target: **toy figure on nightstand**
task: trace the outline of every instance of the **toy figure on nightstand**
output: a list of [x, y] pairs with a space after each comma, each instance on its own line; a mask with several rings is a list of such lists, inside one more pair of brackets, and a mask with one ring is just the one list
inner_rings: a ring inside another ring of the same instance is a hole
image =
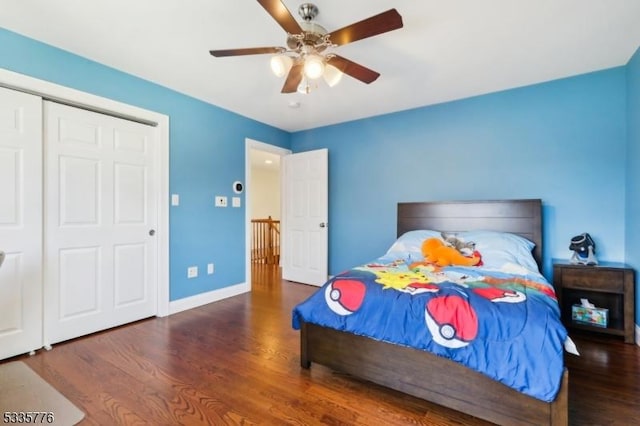
[[580, 264], [592, 266], [598, 264], [595, 254], [595, 242], [588, 233], [584, 233], [572, 238], [569, 249], [574, 251], [569, 263], [576, 264]]

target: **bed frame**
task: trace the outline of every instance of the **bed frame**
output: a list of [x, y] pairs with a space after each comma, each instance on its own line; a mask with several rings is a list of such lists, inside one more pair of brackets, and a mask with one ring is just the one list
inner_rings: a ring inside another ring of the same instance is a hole
[[[549, 403], [530, 397], [457, 363], [430, 353], [308, 323], [303, 323], [301, 327], [301, 366], [308, 369], [313, 361], [331, 368], [468, 414], [494, 423], [508, 425], [568, 425], [568, 370], [564, 371], [561, 388], [555, 400]], [[534, 257], [541, 266], [542, 255], [541, 199], [524, 200], [399, 203], [397, 229], [398, 236], [407, 231], [418, 229], [432, 229], [452, 232], [469, 230], [490, 229], [522, 235], [535, 243]], [[394, 361], [391, 369], [389, 359]]]

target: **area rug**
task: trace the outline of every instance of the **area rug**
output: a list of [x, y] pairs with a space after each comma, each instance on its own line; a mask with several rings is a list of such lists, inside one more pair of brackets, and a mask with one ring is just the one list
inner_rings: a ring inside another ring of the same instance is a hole
[[26, 423], [53, 424], [63, 426], [73, 426], [83, 419], [84, 413], [80, 410], [24, 363], [20, 361], [0, 364], [0, 415], [7, 418], [0, 419], [0, 423]]

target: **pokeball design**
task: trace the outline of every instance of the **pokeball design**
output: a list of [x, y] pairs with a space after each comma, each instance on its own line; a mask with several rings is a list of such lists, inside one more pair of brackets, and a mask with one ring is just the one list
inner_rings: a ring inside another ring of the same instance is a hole
[[431, 334], [434, 341], [439, 345], [454, 349], [460, 348], [468, 345], [471, 341], [475, 339], [478, 333], [478, 318], [476, 313], [469, 303], [467, 299], [457, 295], [447, 295], [434, 298], [428, 301], [425, 308], [425, 319], [427, 327]]
[[325, 290], [325, 300], [330, 309], [336, 314], [344, 316], [352, 314], [360, 308], [364, 300], [366, 289], [365, 285], [362, 281], [347, 279], [336, 280], [327, 286]]
[[486, 298], [492, 302], [509, 303], [520, 303], [526, 300], [526, 296], [524, 293], [514, 290], [497, 288], [495, 287], [488, 287], [484, 288], [476, 288], [472, 290], [480, 296]]
[[414, 282], [410, 284], [404, 288], [398, 290], [415, 295], [427, 292], [439, 292], [440, 287], [435, 284], [431, 283]]

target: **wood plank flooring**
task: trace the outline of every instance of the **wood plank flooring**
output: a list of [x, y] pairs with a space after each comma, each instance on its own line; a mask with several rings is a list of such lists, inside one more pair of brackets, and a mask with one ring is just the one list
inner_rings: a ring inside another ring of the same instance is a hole
[[[33, 357], [17, 357], [25, 362], [87, 414], [81, 425], [252, 425], [256, 424], [279, 425], [483, 425], [487, 423], [460, 413], [313, 365], [310, 370], [300, 369], [298, 334], [291, 326], [291, 309], [314, 291], [314, 287], [282, 281], [276, 268], [256, 265], [252, 292], [164, 318], [154, 318], [56, 345], [52, 351], [40, 351]], [[567, 364], [570, 370], [570, 425], [628, 425], [640, 419], [640, 348], [615, 340], [576, 334], [574, 339], [582, 353], [581, 357], [567, 356]]]

